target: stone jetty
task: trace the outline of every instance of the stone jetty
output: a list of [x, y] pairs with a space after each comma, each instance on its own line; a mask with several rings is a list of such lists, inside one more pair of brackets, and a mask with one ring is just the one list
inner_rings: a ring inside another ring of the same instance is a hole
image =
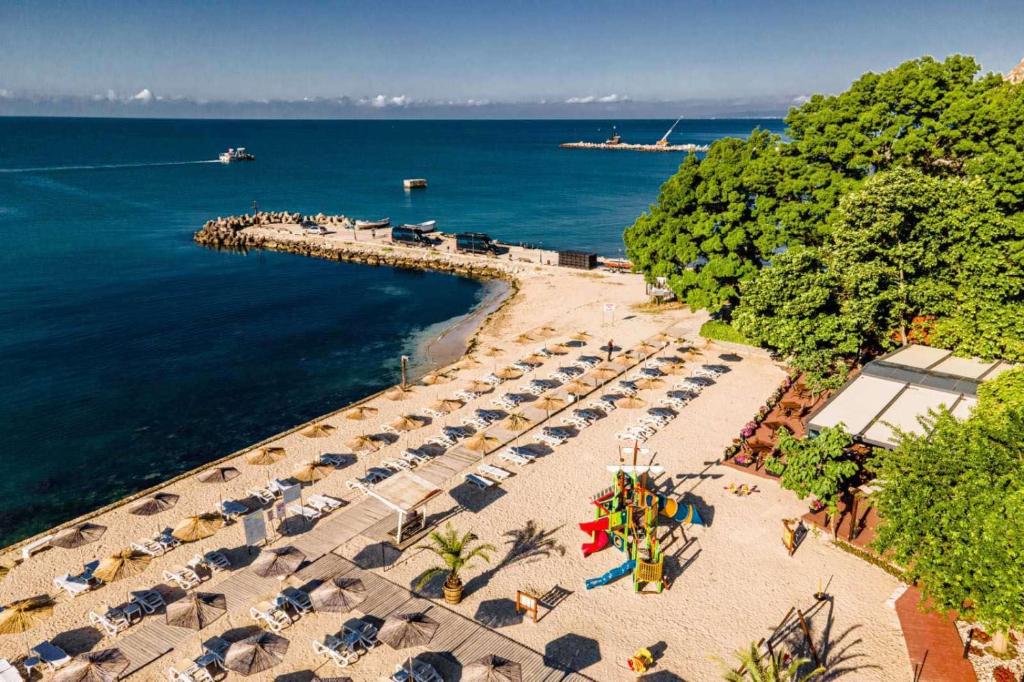
[[[352, 227], [353, 220], [345, 216], [309, 215], [290, 212], [259, 212], [209, 220], [194, 235], [194, 242], [212, 248], [230, 250], [264, 249], [330, 260], [409, 269], [431, 270], [483, 280], [497, 279], [514, 282], [514, 275], [523, 260], [503, 260], [491, 255], [456, 253], [435, 248], [396, 246], [389, 241], [371, 240], [360, 241], [328, 239], [325, 235], [296, 232], [294, 226]], [[536, 250], [538, 263], [546, 252]], [[447, 237], [442, 233], [436, 233], [443, 242]]]

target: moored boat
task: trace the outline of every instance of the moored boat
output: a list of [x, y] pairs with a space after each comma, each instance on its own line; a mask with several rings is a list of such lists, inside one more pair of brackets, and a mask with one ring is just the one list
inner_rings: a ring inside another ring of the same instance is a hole
[[354, 224], [356, 229], [382, 229], [390, 226], [390, 218], [384, 218], [376, 221], [356, 220]]
[[413, 224], [404, 224], [399, 227], [418, 232], [422, 234], [433, 232], [436, 228], [436, 220], [431, 220]]

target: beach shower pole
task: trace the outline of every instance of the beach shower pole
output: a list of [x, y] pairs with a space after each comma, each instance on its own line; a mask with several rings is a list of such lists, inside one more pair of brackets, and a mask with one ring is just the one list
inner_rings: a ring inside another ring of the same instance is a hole
[[402, 355], [400, 360], [401, 372], [401, 385], [403, 389], [406, 388], [407, 378], [407, 369], [409, 357], [405, 355]]

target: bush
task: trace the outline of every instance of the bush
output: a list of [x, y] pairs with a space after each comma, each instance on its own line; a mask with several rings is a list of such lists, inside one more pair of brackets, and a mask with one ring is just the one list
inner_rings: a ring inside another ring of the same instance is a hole
[[753, 345], [749, 339], [748, 339], [727, 322], [716, 320], [709, 320], [703, 324], [700, 330], [701, 336], [710, 339], [726, 342], [747, 345]]

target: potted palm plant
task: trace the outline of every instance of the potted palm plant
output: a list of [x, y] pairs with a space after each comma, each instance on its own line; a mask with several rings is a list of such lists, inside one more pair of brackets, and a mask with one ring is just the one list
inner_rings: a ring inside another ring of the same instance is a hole
[[428, 569], [420, 578], [417, 584], [417, 589], [422, 589], [427, 583], [438, 575], [448, 574], [443, 587], [445, 601], [451, 604], [458, 604], [462, 599], [464, 587], [459, 573], [473, 560], [479, 558], [486, 562], [490, 562], [490, 553], [497, 550], [492, 544], [478, 543], [478, 538], [471, 530], [461, 535], [448, 523], [444, 530], [431, 532], [426, 548], [440, 557], [442, 564]]
[[803, 670], [809, 667], [810, 659], [800, 658], [792, 658], [786, 655], [772, 652], [762, 653], [757, 642], [752, 642], [747, 650], [737, 651], [734, 655], [739, 666], [735, 669], [719, 660], [723, 674], [722, 679], [728, 682], [809, 682], [824, 673], [825, 669], [820, 667], [807, 671]]

